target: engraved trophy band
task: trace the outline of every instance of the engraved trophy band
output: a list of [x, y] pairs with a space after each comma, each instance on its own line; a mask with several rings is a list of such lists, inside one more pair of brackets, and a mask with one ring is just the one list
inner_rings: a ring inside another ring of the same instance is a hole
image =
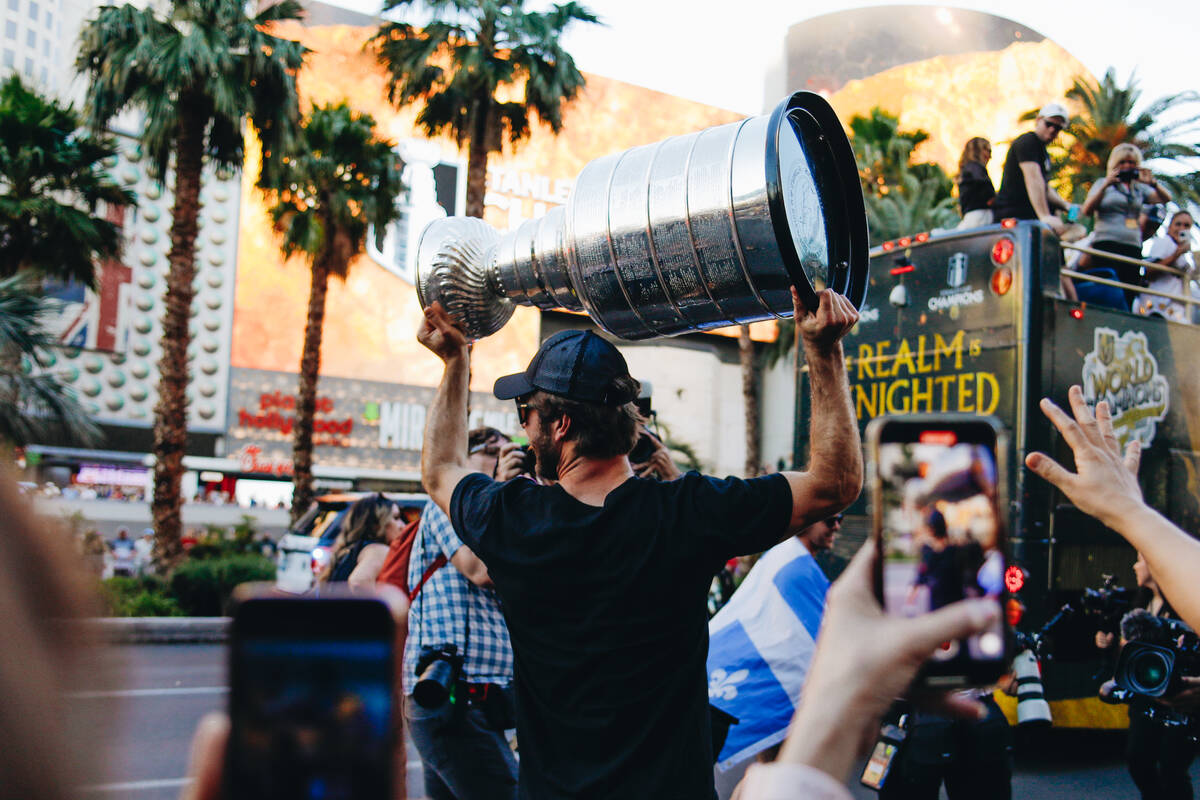
[[868, 239], [864, 205], [854, 156], [843, 128], [829, 104], [815, 93], [799, 92], [781, 101], [770, 113], [608, 155], [586, 164], [565, 204], [502, 235], [477, 218], [451, 217], [435, 221], [423, 230], [417, 252], [416, 285], [422, 307], [438, 300], [473, 339], [496, 333], [511, 316], [516, 304], [585, 312], [602, 329], [622, 339], [637, 340], [793, 316], [790, 287], [795, 285], [805, 306], [815, 310], [818, 292], [827, 287], [844, 294], [858, 309], [866, 296], [868, 276]]

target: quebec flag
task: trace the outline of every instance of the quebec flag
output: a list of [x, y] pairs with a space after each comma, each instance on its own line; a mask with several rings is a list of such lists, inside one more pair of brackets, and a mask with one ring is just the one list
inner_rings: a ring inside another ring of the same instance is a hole
[[725, 770], [784, 739], [807, 674], [820, 625], [829, 581], [803, 544], [792, 536], [764, 554], [727, 604], [709, 622], [710, 644], [707, 664], [710, 703], [737, 718], [718, 757], [718, 768]]

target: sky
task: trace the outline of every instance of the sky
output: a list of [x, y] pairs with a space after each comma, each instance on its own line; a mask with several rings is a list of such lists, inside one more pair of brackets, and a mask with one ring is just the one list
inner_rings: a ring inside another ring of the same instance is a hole
[[[746, 114], [757, 114], [779, 98], [764, 98], [764, 79], [770, 67], [782, 61], [784, 35], [790, 26], [805, 19], [840, 10], [891, 3], [812, 0], [799, 5], [779, 0], [738, 0], [733, 3], [708, 0], [585, 0], [585, 4], [601, 17], [606, 26], [577, 26], [569, 32], [565, 43], [580, 69]], [[1200, 43], [1200, 5], [1179, 0], [1145, 0], [1137, 4], [1095, 0], [1088, 4], [1021, 0], [1011, 0], [999, 7], [994, 2], [961, 2], [951, 6], [1001, 14], [1057, 42], [1099, 77], [1113, 66], [1121, 83], [1136, 69], [1143, 101], [1196, 88], [1200, 74], [1194, 55]], [[377, 13], [380, 0], [326, 0], [365, 13]], [[541, 7], [546, 3], [530, 0], [529, 7]]]

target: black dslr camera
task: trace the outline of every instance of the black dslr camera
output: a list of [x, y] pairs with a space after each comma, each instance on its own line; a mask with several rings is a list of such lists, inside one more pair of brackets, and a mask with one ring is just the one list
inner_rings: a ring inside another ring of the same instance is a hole
[[1200, 676], [1200, 637], [1182, 621], [1157, 617], [1141, 608], [1128, 613], [1121, 623], [1121, 632], [1126, 641], [1118, 660], [1114, 674], [1116, 686], [1135, 695], [1156, 698], [1172, 694], [1180, 688], [1182, 677]]
[[437, 709], [453, 698], [455, 688], [462, 674], [464, 656], [459, 654], [457, 646], [452, 643], [422, 647], [415, 669], [417, 679], [412, 692], [413, 699], [424, 708], [432, 710]]
[[1097, 630], [1115, 634], [1118, 630], [1121, 619], [1130, 611], [1133, 601], [1134, 591], [1120, 587], [1113, 575], [1104, 575], [1103, 584], [1099, 589], [1088, 588], [1084, 590], [1080, 599], [1080, 607], [1084, 615], [1094, 620], [1097, 624]]
[[1119, 630], [1120, 620], [1131, 609], [1134, 592], [1117, 585], [1113, 576], [1105, 574], [1102, 587], [1096, 589], [1088, 588], [1064, 605], [1031, 640], [1036, 646], [1035, 652], [1040, 658], [1066, 662], [1088, 661], [1097, 657], [1095, 634], [1099, 631], [1116, 634]]

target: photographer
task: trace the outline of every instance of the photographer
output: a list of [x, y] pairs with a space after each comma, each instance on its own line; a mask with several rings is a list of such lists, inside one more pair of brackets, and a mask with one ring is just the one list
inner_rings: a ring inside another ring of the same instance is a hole
[[[430, 501], [422, 515], [409, 560], [408, 585], [416, 594], [410, 607], [403, 665], [405, 719], [423, 766], [426, 795], [432, 800], [470, 800], [516, 796], [517, 764], [503, 732], [514, 725], [511, 715], [512, 652], [507, 629], [486, 567], [461, 540], [443, 511]], [[479, 428], [467, 434], [467, 463], [473, 468], [503, 480], [520, 474], [522, 455], [503, 434], [493, 428]], [[413, 696], [418, 677], [451, 648], [448, 660], [457, 667], [455, 696], [428, 708]]]
[[418, 339], [444, 362], [445, 372], [427, 418], [421, 475], [433, 500], [449, 514], [461, 539], [483, 560], [502, 600], [518, 668], [515, 683], [521, 752], [520, 793], [526, 797], [711, 797], [714, 791], [708, 699], [706, 594], [714, 571], [732, 556], [765, 550], [791, 533], [840, 511], [857, 497], [862, 484], [861, 448], [850, 397], [841, 340], [859, 318], [847, 299], [831, 291], [821, 292], [818, 311], [808, 312], [793, 289], [794, 313], [804, 346], [812, 390], [811, 459], [808, 470], [746, 480], [689, 474], [670, 482], [635, 478], [627, 457], [637, 441], [636, 385], [619, 350], [593, 332], [563, 331], [544, 341], [524, 373], [499, 378], [494, 391], [500, 399], [516, 399], [519, 418], [535, 452], [538, 475], [556, 482], [550, 487], [519, 479], [501, 483], [470, 469], [463, 460], [469, 367], [468, 341], [437, 302], [428, 308]]
[[[1135, 145], [1123, 143], [1113, 147], [1108, 159], [1106, 177], [1094, 184], [1081, 209], [1082, 214], [1096, 214], [1092, 247], [1136, 260], [1142, 258], [1142, 238], [1139, 218], [1146, 203], [1166, 203], [1172, 197], [1147, 168], [1142, 167], [1142, 153]], [[1100, 277], [1119, 280], [1125, 284], [1142, 285], [1141, 267], [1127, 262], [1096, 258], [1086, 272]], [[1080, 300], [1098, 302], [1100, 292], [1113, 292], [1113, 288], [1079, 280], [1075, 285]], [[1129, 311], [1138, 293], [1135, 289], [1125, 288], [1123, 308]]]
[[[1129, 727], [1126, 756], [1129, 771], [1144, 800], [1155, 798], [1192, 798], [1192, 789], [1188, 769], [1196, 754], [1195, 725], [1187, 712], [1196, 707], [1195, 696], [1200, 693], [1200, 678], [1184, 677], [1184, 682], [1193, 685], [1167, 700], [1134, 695], [1129, 704]], [[1178, 619], [1159, 589], [1140, 552], [1133, 566], [1141, 596], [1135, 603], [1136, 608], [1124, 617], [1121, 623], [1122, 642], [1142, 641], [1171, 647], [1173, 637], [1160, 635], [1160, 619]], [[1116, 634], [1099, 631], [1095, 634], [1097, 647], [1105, 651], [1116, 645]], [[1101, 687], [1102, 698], [1112, 693], [1115, 684], [1111, 680]]]

